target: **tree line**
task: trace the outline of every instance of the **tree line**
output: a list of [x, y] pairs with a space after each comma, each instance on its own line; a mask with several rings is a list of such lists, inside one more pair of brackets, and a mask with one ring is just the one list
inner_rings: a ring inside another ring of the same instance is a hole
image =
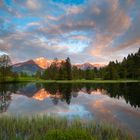
[[93, 80], [98, 71], [97, 68], [92, 69], [88, 68], [85, 70], [78, 69], [77, 67], [72, 65], [69, 56], [67, 59], [61, 62], [58, 62], [58, 60], [56, 57], [50, 67], [48, 68], [41, 74], [41, 73], [39, 70], [36, 74], [36, 77], [40, 77], [47, 80], [47, 79], [52, 80], [76, 80], [80, 79]]
[[115, 63], [114, 61], [109, 62], [109, 63], [106, 67], [102, 68], [99, 70], [100, 76], [101, 77], [104, 79], [140, 79], [140, 50], [139, 48], [138, 52], [129, 54], [126, 58], [125, 56], [122, 62], [118, 62], [117, 59]]
[[[56, 57], [53, 62], [50, 66], [50, 67], [46, 69], [43, 71], [37, 71], [36, 74], [32, 75], [33, 77], [37, 78], [41, 78], [47, 80], [76, 80], [83, 79], [87, 80], [102, 79], [108, 80], [127, 79], [140, 79], [140, 50], [139, 48], [138, 52], [130, 54], [126, 57], [124, 58], [122, 62], [115, 61], [110, 61], [108, 65], [104, 67], [98, 69], [96, 68], [90, 69], [92, 68], [88, 68], [84, 70], [80, 69], [75, 66], [71, 64], [71, 61], [69, 57], [67, 59], [60, 62]], [[3, 55], [1, 56], [0, 57], [0, 81], [6, 81], [6, 78], [9, 77], [14, 77], [12, 78], [16, 81], [20, 75], [21, 78], [22, 77], [26, 77], [30, 76], [26, 73], [21, 72], [20, 74], [12, 71], [11, 59], [10, 58], [8, 55]]]
[[72, 66], [70, 60], [70, 58], [68, 58], [64, 61], [60, 62], [59, 63], [57, 58], [55, 58], [50, 67], [45, 70], [42, 75], [42, 78], [52, 80], [72, 80]]
[[[42, 75], [42, 78], [46, 79], [55, 80], [75, 80], [82, 79], [91, 80], [99, 78], [101, 79], [108, 80], [127, 79], [140, 79], [140, 49], [134, 54], [130, 54], [126, 57], [124, 58], [122, 62], [118, 62], [117, 59], [114, 63], [114, 61], [110, 61], [108, 65], [102, 68], [98, 68], [100, 69], [94, 68], [95, 69], [88, 68], [85, 70], [78, 69], [76, 66], [72, 66], [70, 60], [70, 58], [68, 58], [60, 64], [62, 65], [60, 66], [58, 66], [58, 59], [55, 59], [51, 66], [47, 69], [46, 69]], [[41, 74], [40, 75], [41, 77]]]

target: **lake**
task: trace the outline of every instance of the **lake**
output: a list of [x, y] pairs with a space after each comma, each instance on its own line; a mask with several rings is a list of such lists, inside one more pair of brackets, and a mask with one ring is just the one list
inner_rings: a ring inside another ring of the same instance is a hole
[[0, 115], [21, 116], [47, 115], [52, 116], [59, 116], [66, 117], [69, 119], [80, 118], [84, 120], [96, 120], [94, 121], [109, 123], [121, 128], [126, 129], [137, 136], [140, 136], [140, 83], [127, 83], [97, 84], [62, 84], [50, 83], [46, 84], [36, 83], [21, 83], [19, 84], [0, 84]]

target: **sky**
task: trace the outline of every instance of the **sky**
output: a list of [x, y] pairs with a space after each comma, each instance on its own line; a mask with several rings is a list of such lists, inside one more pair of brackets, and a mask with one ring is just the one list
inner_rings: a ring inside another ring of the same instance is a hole
[[130, 53], [135, 53], [140, 46], [140, 0], [0, 0], [0, 54], [7, 53], [11, 58], [14, 63], [21, 61], [25, 61], [30, 59], [34, 59], [40, 57], [45, 57], [49, 59], [57, 58], [61, 59], [65, 59], [67, 57], [71, 58], [72, 63], [80, 63], [89, 62], [93, 63], [106, 64], [110, 61], [115, 61], [116, 59], [120, 61]]

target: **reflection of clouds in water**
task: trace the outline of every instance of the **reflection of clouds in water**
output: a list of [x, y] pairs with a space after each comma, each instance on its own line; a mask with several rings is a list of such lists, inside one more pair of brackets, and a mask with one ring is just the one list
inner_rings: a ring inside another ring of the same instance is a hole
[[[78, 92], [77, 93], [73, 92], [74, 96], [72, 97], [70, 105], [68, 105], [65, 101], [61, 101], [60, 94], [52, 95], [47, 92], [43, 90], [39, 90], [41, 91], [39, 92], [30, 98], [26, 96], [14, 94], [12, 94], [12, 101], [6, 113], [3, 114], [14, 115], [19, 115], [24, 116], [24, 115], [28, 116], [35, 115], [40, 115], [61, 116], [66, 117], [70, 119], [72, 118], [79, 117], [83, 119], [93, 119], [93, 118], [98, 121], [102, 121], [107, 122], [114, 124], [116, 125], [114, 126], [118, 126], [122, 125], [124, 127], [132, 129], [130, 130], [135, 130], [136, 133], [139, 133], [140, 124], [136, 122], [140, 122], [140, 112], [139, 108], [132, 108], [128, 103], [127, 105], [123, 98], [118, 99], [120, 100], [114, 98], [110, 98], [108, 95], [100, 93], [99, 89], [98, 91], [94, 90], [89, 94], [84, 94], [87, 92], [82, 91], [82, 90]], [[52, 102], [52, 98], [50, 98], [54, 96], [56, 96], [59, 101], [57, 105], [56, 105]], [[37, 99], [42, 99], [40, 100]]]
[[93, 109], [94, 108], [99, 109], [97, 110], [103, 113], [109, 113], [110, 112], [104, 105], [104, 100], [102, 99], [101, 100], [97, 100], [91, 105]]
[[[64, 102], [59, 102], [58, 106], [53, 104], [51, 99], [49, 98], [45, 99], [41, 101], [33, 99], [34, 98], [29, 98], [25, 96], [13, 94], [12, 97], [12, 101], [8, 110], [7, 113], [11, 115], [26, 115], [28, 116], [37, 114], [40, 115], [55, 115], [64, 116], [70, 118], [76, 117], [85, 118], [90, 118], [92, 117], [90, 113], [87, 109], [83, 104], [79, 102], [81, 104], [75, 103], [78, 101], [76, 101], [70, 105], [68, 105]], [[78, 99], [77, 97], [76, 99]]]
[[95, 119], [102, 122], [108, 122], [115, 125], [116, 126], [124, 128], [122, 129], [127, 129], [131, 131], [129, 132], [135, 133], [137, 135], [139, 134], [140, 130], [139, 131], [140, 125], [140, 123], [137, 122], [140, 122], [140, 114], [139, 109], [133, 108], [128, 104], [125, 103], [123, 99], [117, 100], [118, 99], [113, 99], [109, 97], [104, 97], [102, 96], [96, 100], [89, 102], [89, 109], [91, 113], [93, 112], [95, 116]]
[[90, 119], [88, 118], [92, 118], [92, 116], [88, 110], [83, 106], [79, 105], [70, 105], [69, 107], [69, 111], [65, 111], [67, 112], [61, 111], [57, 113], [61, 116], [67, 116], [69, 118], [79, 117], [82, 118], [86, 119], [86, 118]]
[[[92, 94], [87, 94], [84, 92], [80, 91], [78, 95], [78, 97], [77, 102], [78, 100], [80, 104], [81, 102], [85, 104], [89, 104], [91, 102], [95, 102], [101, 99], [105, 99], [110, 97], [107, 97], [109, 96], [103, 95], [100, 93], [99, 95], [99, 93], [95, 91], [94, 90]], [[74, 100], [74, 99], [73, 98], [73, 100]]]
[[[66, 117], [70, 119], [72, 118], [79, 117], [86, 120], [93, 119], [97, 121], [103, 121], [108, 123], [115, 124], [115, 126], [119, 125], [126, 126], [126, 128], [130, 128], [132, 130], [136, 132], [134, 133], [140, 134], [140, 120], [140, 108], [135, 108], [132, 106], [139, 106], [139, 89], [136, 85], [132, 86], [123, 86], [122, 83], [118, 90], [118, 85], [114, 86], [114, 84], [103, 86], [103, 88], [99, 86], [99, 89], [96, 85], [90, 88], [77, 87], [73, 87], [70, 85], [64, 85], [64, 87], [59, 85], [54, 85], [50, 84], [45, 86], [38, 85], [38, 87], [34, 89], [35, 85], [29, 85], [17, 90], [16, 94], [12, 94], [12, 99], [8, 108], [7, 112], [1, 113], [4, 115], [8, 115], [17, 116], [15, 115], [24, 116], [40, 115], [61, 116]], [[6, 88], [8, 92], [10, 88]]]

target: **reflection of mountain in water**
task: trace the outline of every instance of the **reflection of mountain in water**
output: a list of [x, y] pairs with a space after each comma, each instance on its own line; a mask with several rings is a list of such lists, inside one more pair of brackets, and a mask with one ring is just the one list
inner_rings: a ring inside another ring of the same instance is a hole
[[21, 83], [23, 84], [1, 84], [0, 87], [0, 112], [6, 111], [7, 107], [8, 108], [11, 98], [10, 94], [11, 95], [13, 93], [22, 95], [26, 96], [30, 98], [33, 98], [40, 101], [48, 98], [51, 99], [54, 104], [58, 104], [59, 101], [64, 102], [65, 102], [68, 104], [70, 104], [72, 96], [73, 97], [77, 97], [79, 93], [94, 94], [105, 94], [111, 97], [112, 98], [117, 98], [119, 99], [121, 97], [125, 99], [126, 103], [128, 103], [132, 106], [136, 107], [140, 107], [140, 85], [139, 83], [119, 84], [58, 84], [54, 83], [46, 84], [25, 84]]
[[60, 92], [54, 93], [56, 94], [51, 94], [43, 88], [41, 89], [36, 93], [33, 95], [35, 96], [31, 97], [37, 100], [43, 100], [47, 98], [52, 98], [61, 99], [62, 98], [62, 94]]
[[11, 97], [10, 95], [12, 94], [8, 91], [7, 92], [7, 87], [4, 85], [1, 86], [3, 87], [2, 89], [0, 85], [0, 113], [5, 112], [7, 109], [10, 103]]

